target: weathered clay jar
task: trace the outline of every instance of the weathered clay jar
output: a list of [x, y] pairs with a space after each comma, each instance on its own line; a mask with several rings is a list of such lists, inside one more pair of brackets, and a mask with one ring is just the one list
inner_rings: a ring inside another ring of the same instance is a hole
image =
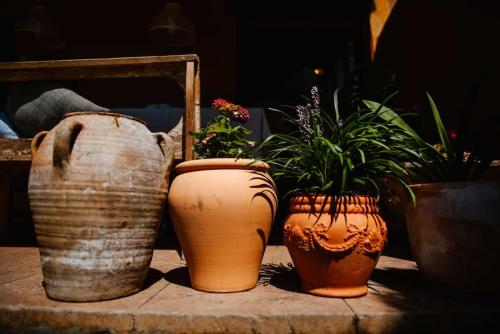
[[274, 182], [266, 172], [270, 168], [267, 164], [246, 159], [227, 159], [207, 159], [184, 162], [175, 167], [177, 175], [172, 184], [168, 199], [170, 214], [187, 263], [192, 287], [198, 290], [213, 292], [231, 292], [247, 290], [255, 287], [258, 277], [262, 258], [270, 232], [271, 226], [277, 206], [276, 192]]
[[335, 201], [336, 209], [331, 211], [331, 196], [325, 201], [325, 196], [312, 195], [292, 197], [290, 204], [290, 212], [285, 222], [284, 231], [284, 242], [287, 247], [298, 272], [302, 280], [302, 287], [305, 292], [319, 296], [348, 298], [361, 296], [367, 294], [367, 284], [385, 244], [387, 232], [385, 223], [379, 215], [379, 208], [374, 198], [366, 196], [344, 196]]
[[32, 165], [29, 179], [28, 192], [40, 253], [46, 293], [50, 298], [66, 301], [96, 301], [128, 295], [140, 290], [149, 267], [168, 190], [168, 177], [173, 159], [173, 141], [164, 133], [151, 133], [141, 121], [125, 116], [109, 113], [70, 113], [49, 132], [42, 132], [36, 135], [32, 142]]
[[500, 287], [498, 280], [500, 272], [500, 182], [474, 182], [434, 183], [411, 186], [416, 196], [416, 204], [415, 208], [410, 202], [406, 206], [406, 219], [411, 247], [422, 276], [431, 286], [443, 293], [459, 297], [475, 297], [500, 295]]

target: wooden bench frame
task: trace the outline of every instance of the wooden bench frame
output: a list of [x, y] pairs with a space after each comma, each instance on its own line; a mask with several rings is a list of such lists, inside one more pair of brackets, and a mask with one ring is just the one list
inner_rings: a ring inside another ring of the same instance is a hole
[[[12, 62], [0, 63], [0, 82], [22, 82], [46, 80], [100, 79], [107, 78], [170, 77], [185, 73], [185, 107], [183, 123], [182, 152], [176, 152], [176, 159], [189, 160], [195, 158], [192, 149], [193, 139], [189, 132], [198, 130], [200, 125], [200, 66], [199, 57], [193, 53], [185, 55], [154, 56], [136, 57], [89, 59]], [[0, 139], [0, 163], [4, 161], [31, 161], [30, 148], [30, 139]]]
[[[180, 75], [185, 74], [185, 110], [183, 116], [183, 129], [182, 138], [174, 136], [173, 138], [181, 149], [176, 151], [175, 156], [176, 160], [190, 160], [194, 158], [194, 153], [192, 149], [193, 139], [189, 132], [198, 130], [200, 125], [200, 64], [198, 56], [193, 54], [185, 55], [155, 56], [137, 57], [41, 61], [15, 62], [0, 63], [0, 82], [24, 82], [44, 80], [63, 80], [86, 79], [117, 78], [168, 77], [178, 79]], [[31, 163], [30, 138], [21, 139], [0, 139], [0, 241], [6, 238], [8, 215], [10, 203], [10, 192], [11, 182], [28, 173]]]

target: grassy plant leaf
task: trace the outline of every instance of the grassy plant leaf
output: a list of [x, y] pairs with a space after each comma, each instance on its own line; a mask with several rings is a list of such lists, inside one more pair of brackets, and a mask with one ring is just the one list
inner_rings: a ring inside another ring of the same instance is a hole
[[444, 148], [449, 160], [455, 161], [456, 159], [455, 153], [452, 146], [450, 141], [446, 130], [443, 124], [438, 110], [430, 94], [428, 92], [427, 95], [430, 105], [435, 121], [435, 122], [441, 142]]
[[340, 120], [339, 110], [338, 101], [338, 90], [337, 88], [334, 92], [334, 111], [336, 123], [338, 124]]
[[414, 137], [421, 140], [420, 136], [394, 111], [379, 103], [372, 101], [366, 100], [361, 101], [369, 108], [373, 111], [380, 110], [379, 115], [383, 119], [396, 125], [406, 131]]

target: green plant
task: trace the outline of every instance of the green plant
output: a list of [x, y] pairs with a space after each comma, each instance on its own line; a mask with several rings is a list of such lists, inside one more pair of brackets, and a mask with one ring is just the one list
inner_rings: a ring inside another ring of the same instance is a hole
[[274, 134], [265, 139], [256, 149], [256, 156], [270, 163], [272, 176], [291, 185], [291, 190], [286, 194], [323, 194], [329, 196], [338, 197], [343, 195], [368, 194], [378, 198], [381, 184], [387, 175], [393, 175], [398, 182], [403, 185], [413, 199], [413, 193], [406, 182], [408, 170], [400, 163], [414, 159], [419, 153], [408, 148], [408, 142], [414, 138], [394, 122], [381, 117], [385, 110], [382, 106], [378, 108], [358, 108], [349, 115], [341, 117], [339, 107], [338, 90], [334, 94], [333, 118], [320, 107], [318, 89], [314, 86], [311, 91], [312, 101], [305, 106], [296, 107], [298, 119], [276, 109], [271, 109], [283, 114], [285, 119], [297, 128], [296, 132], [289, 134]]
[[418, 167], [414, 169], [418, 174], [421, 180], [428, 182], [443, 182], [466, 181], [477, 180], [490, 165], [492, 159], [482, 157], [476, 152], [466, 152], [462, 141], [457, 140], [456, 133], [449, 134], [442, 122], [440, 114], [432, 97], [427, 92], [427, 95], [440, 139], [440, 144], [434, 145], [429, 143], [423, 139], [395, 112], [382, 104], [376, 102], [365, 100], [362, 102], [371, 110], [381, 110], [381, 117], [388, 121], [396, 125], [408, 133], [414, 139], [408, 143], [414, 151], [419, 153], [413, 157], [416, 159], [408, 161]]
[[244, 138], [252, 132], [241, 125], [249, 120], [249, 113], [247, 109], [222, 99], [215, 99], [212, 104], [213, 109], [221, 113], [215, 117], [208, 123], [207, 127], [201, 129], [197, 132], [191, 133], [197, 142], [193, 145], [193, 149], [197, 154], [199, 159], [206, 158], [230, 158], [228, 157], [242, 158], [247, 156], [248, 149], [255, 143]]

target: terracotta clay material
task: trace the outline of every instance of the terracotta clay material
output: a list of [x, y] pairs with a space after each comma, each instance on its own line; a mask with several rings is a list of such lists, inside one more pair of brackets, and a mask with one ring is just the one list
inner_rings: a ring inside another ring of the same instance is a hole
[[110, 113], [70, 113], [49, 132], [42, 132], [36, 135], [32, 142], [32, 165], [29, 179], [28, 192], [40, 253], [45, 289], [48, 296], [54, 299], [66, 301], [96, 301], [128, 295], [140, 290], [149, 267], [168, 190], [168, 177], [173, 161], [173, 141], [164, 133], [151, 134], [142, 122], [128, 117]]
[[266, 163], [245, 159], [227, 159], [207, 159], [184, 162], [175, 167], [177, 175], [172, 184], [168, 199], [171, 218], [187, 262], [192, 288], [199, 290], [213, 292], [231, 292], [247, 290], [255, 287], [258, 277], [262, 258], [270, 232], [271, 226], [277, 207], [276, 189], [273, 180], [266, 172], [269, 167]]
[[469, 297], [500, 296], [500, 287], [498, 280], [500, 273], [500, 182], [467, 182], [422, 184], [411, 186], [416, 196], [416, 208], [407, 202], [406, 209], [406, 219], [411, 247], [422, 276], [431, 286], [443, 293], [452, 295], [456, 297]]
[[290, 204], [290, 212], [285, 222], [284, 231], [284, 242], [288, 249], [302, 281], [302, 287], [305, 292], [319, 296], [348, 298], [362, 296], [367, 293], [367, 284], [385, 244], [387, 236], [386, 226], [379, 214], [379, 208], [374, 198], [365, 196], [344, 196], [335, 201], [336, 208], [330, 215], [331, 197], [325, 201], [325, 196], [312, 195], [292, 197]]

